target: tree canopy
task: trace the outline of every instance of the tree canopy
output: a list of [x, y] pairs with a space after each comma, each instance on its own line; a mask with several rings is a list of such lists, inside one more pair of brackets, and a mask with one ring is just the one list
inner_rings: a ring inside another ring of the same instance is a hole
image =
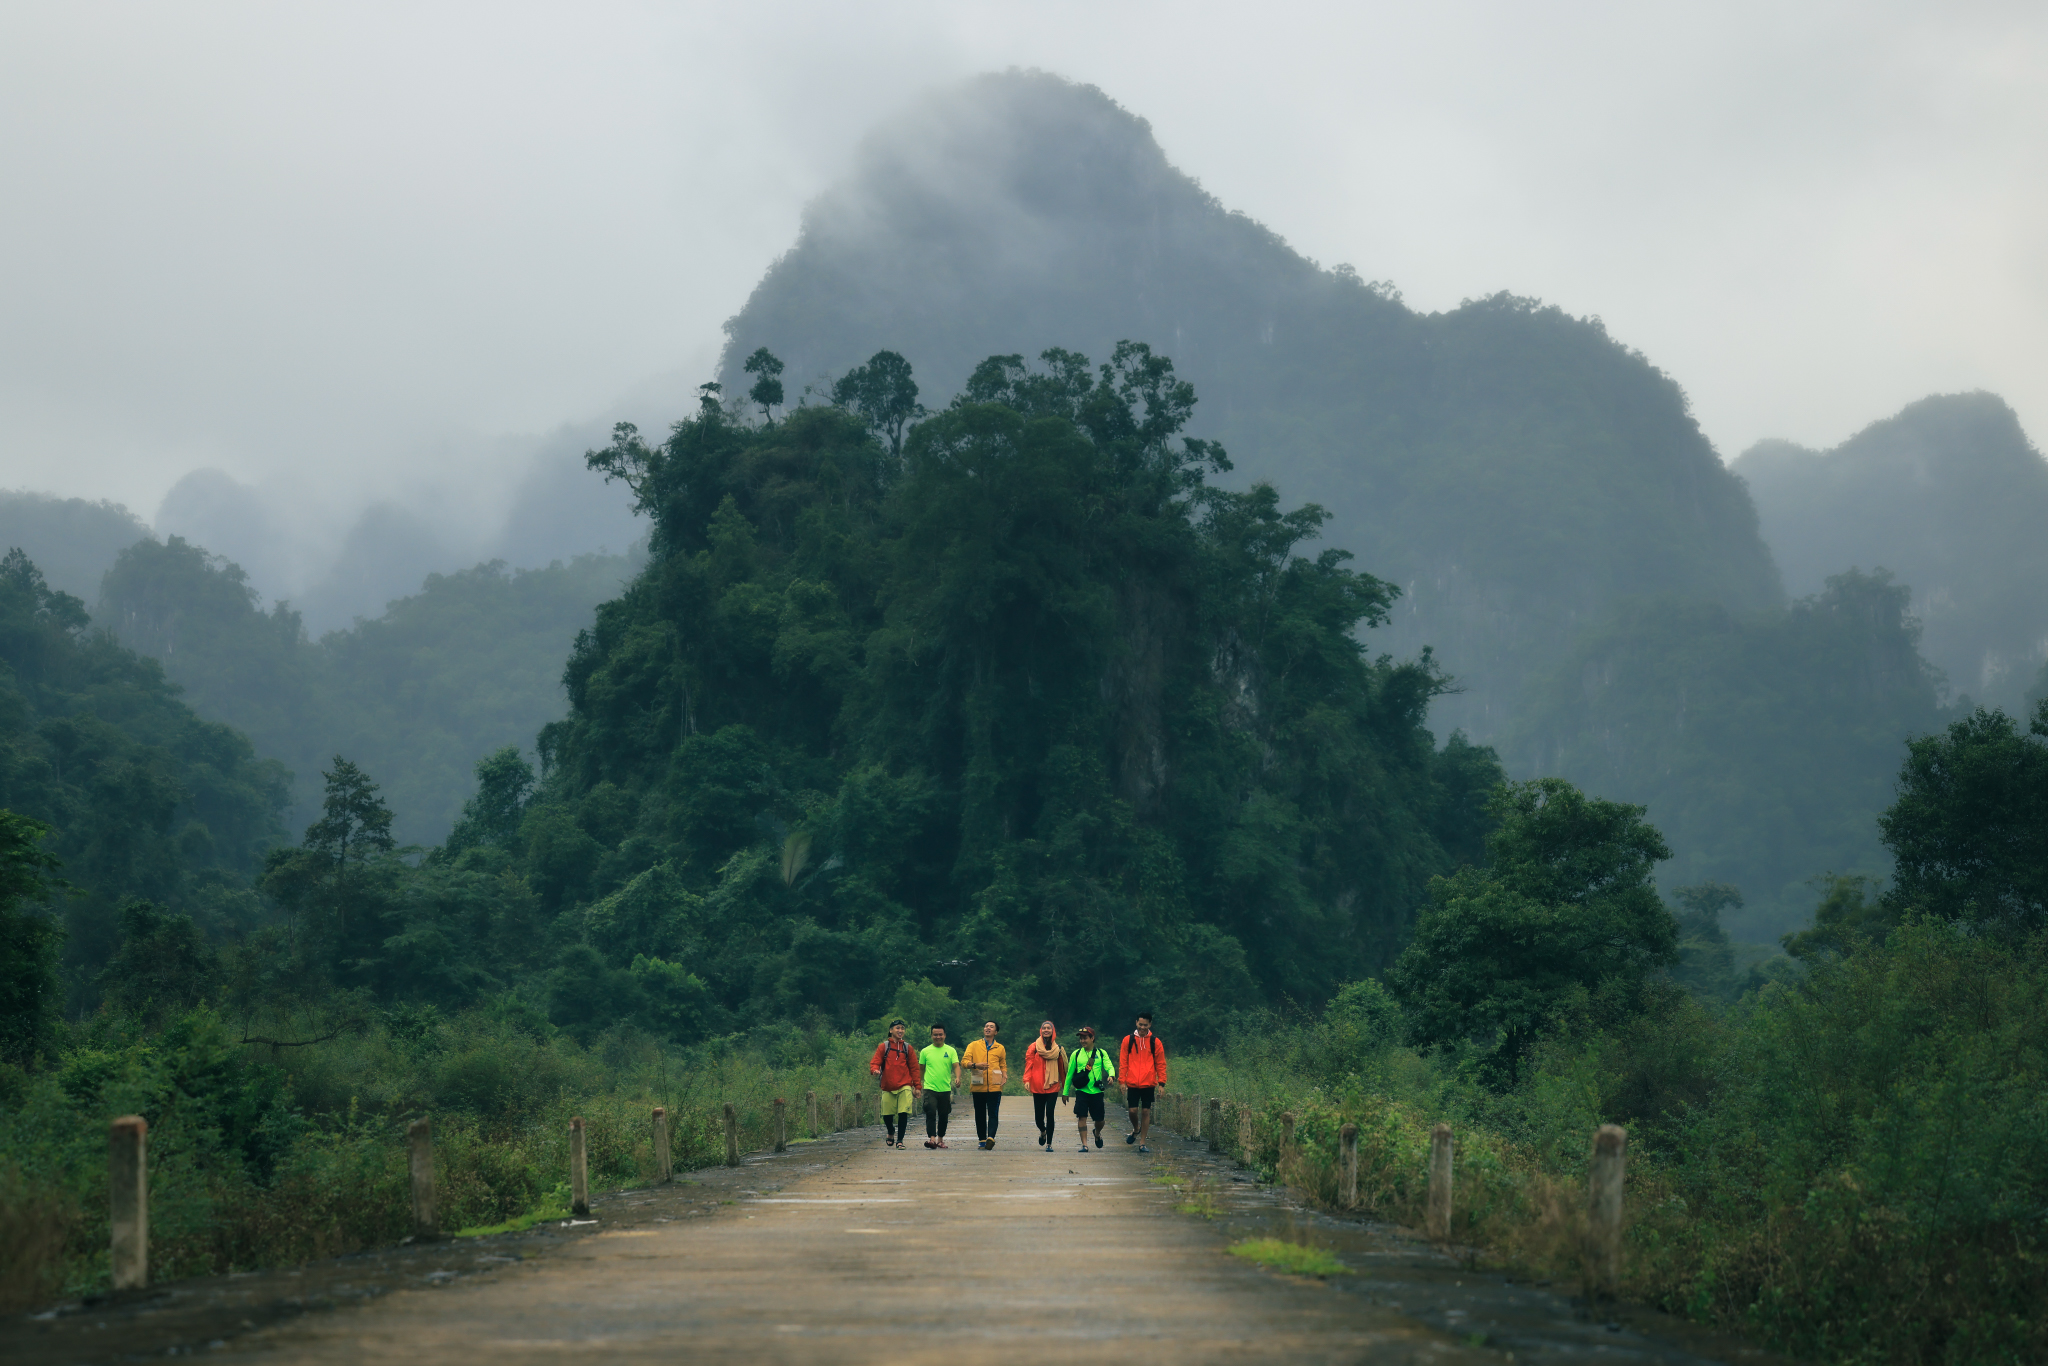
[[1892, 906], [2017, 937], [2048, 928], [2048, 699], [2037, 704], [2026, 732], [2006, 713], [1981, 709], [1951, 723], [1943, 733], [1913, 738], [1899, 778], [1897, 800], [1878, 818], [1879, 829], [1896, 862], [1894, 880], [1887, 899]]
[[1398, 590], [1350, 567], [1343, 551], [1297, 554], [1325, 521], [1319, 508], [1284, 510], [1271, 487], [1226, 492], [1205, 477], [1229, 463], [1219, 445], [1184, 435], [1196, 397], [1165, 358], [1129, 342], [1099, 366], [1070, 351], [984, 361], [955, 402], [898, 433], [877, 418], [864, 389], [880, 369], [899, 397], [915, 393], [908, 371], [878, 355], [834, 407], [799, 406], [770, 427], [707, 406], [655, 446], [626, 426], [589, 463], [628, 484], [653, 525], [653, 562], [578, 641], [566, 672], [572, 715], [542, 732], [543, 781], [521, 824], [524, 857], [547, 905], [579, 916], [605, 972], [651, 974], [653, 963], [686, 964], [721, 1009], [871, 1017], [906, 979], [929, 975], [967, 1001], [1056, 1000], [1080, 1009], [1141, 993], [1196, 1028], [1197, 1002], [1314, 999], [1392, 960], [1427, 877], [1474, 853], [1481, 800], [1499, 774], [1490, 753], [1456, 741], [1438, 751], [1422, 721], [1445, 680], [1428, 657], [1403, 663], [1368, 654], [1359, 633], [1385, 622]]
[[1412, 937], [1390, 977], [1416, 1042], [1429, 1046], [1476, 1046], [1490, 1075], [1512, 1081], [1531, 1045], [1569, 1009], [1594, 1004], [1625, 1015], [1649, 973], [1678, 961], [1679, 926], [1652, 886], [1653, 868], [1671, 855], [1659, 832], [1643, 820], [1643, 808], [1586, 796], [1560, 779], [1506, 785], [1491, 801], [1499, 826], [1487, 839], [1485, 868], [1469, 866], [1434, 881]]

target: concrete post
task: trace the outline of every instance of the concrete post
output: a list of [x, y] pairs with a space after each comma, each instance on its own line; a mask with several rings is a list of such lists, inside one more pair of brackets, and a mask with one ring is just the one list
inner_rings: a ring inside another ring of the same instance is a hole
[[1453, 1196], [1453, 1147], [1451, 1126], [1440, 1122], [1433, 1128], [1427, 1184], [1427, 1234], [1432, 1240], [1443, 1242], [1450, 1238]]
[[844, 1093], [834, 1093], [832, 1101], [833, 1121], [834, 1132], [840, 1132], [845, 1130]]
[[137, 1114], [113, 1119], [109, 1132], [109, 1179], [112, 1287], [116, 1290], [144, 1288], [148, 1282], [148, 1207], [146, 1147], [147, 1121]]
[[808, 1130], [809, 1137], [814, 1140], [820, 1136], [819, 1119], [819, 1105], [816, 1090], [809, 1090], [806, 1094], [806, 1099]]
[[1358, 1201], [1358, 1130], [1356, 1125], [1347, 1123], [1340, 1128], [1340, 1201], [1343, 1208], [1356, 1208]]
[[777, 1097], [773, 1103], [773, 1151], [778, 1154], [786, 1153], [787, 1148], [786, 1123], [786, 1105], [783, 1098]]
[[665, 1107], [655, 1107], [652, 1113], [652, 1138], [657, 1182], [666, 1183], [672, 1181], [672, 1170], [668, 1121]]
[[1282, 1135], [1280, 1147], [1279, 1161], [1284, 1163], [1292, 1158], [1294, 1149], [1294, 1133], [1297, 1117], [1291, 1112], [1283, 1112], [1281, 1119], [1282, 1125]]
[[1251, 1165], [1254, 1153], [1254, 1137], [1253, 1114], [1250, 1106], [1241, 1103], [1237, 1105], [1238, 1116], [1239, 1162], [1244, 1165]]
[[1622, 1226], [1626, 1131], [1618, 1125], [1604, 1125], [1596, 1132], [1590, 1182], [1591, 1238], [1589, 1280], [1598, 1293], [1612, 1295], [1619, 1282], [1622, 1257]]
[[580, 1117], [572, 1117], [570, 1124], [570, 1179], [572, 1199], [571, 1210], [573, 1217], [585, 1218], [589, 1215], [585, 1121]]
[[408, 1129], [412, 1215], [412, 1236], [417, 1241], [429, 1241], [439, 1237], [430, 1120], [422, 1119], [411, 1124]]
[[1221, 1125], [1221, 1099], [1212, 1097], [1207, 1104], [1207, 1126], [1208, 1150], [1212, 1153], [1220, 1153]]
[[725, 1147], [725, 1166], [736, 1167], [740, 1165], [737, 1131], [736, 1111], [731, 1103], [726, 1103], [723, 1108], [723, 1120]]

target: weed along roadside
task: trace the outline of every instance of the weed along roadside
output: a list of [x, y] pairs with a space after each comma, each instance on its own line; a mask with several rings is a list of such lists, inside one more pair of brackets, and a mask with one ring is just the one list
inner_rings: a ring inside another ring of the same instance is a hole
[[[862, 1152], [874, 1134], [827, 1130], [813, 1140], [792, 1141], [785, 1156], [775, 1156], [772, 1142], [741, 1151], [739, 1160], [651, 1178], [649, 1184], [586, 1190], [578, 1210], [571, 1163], [564, 1163], [559, 1183], [529, 1211], [494, 1223], [443, 1230], [432, 1212], [436, 1180], [431, 1123], [416, 1120], [402, 1135], [407, 1180], [391, 1192], [410, 1231], [401, 1241], [291, 1267], [151, 1282], [148, 1277], [148, 1176], [138, 1117], [112, 1125], [107, 1161], [112, 1195], [111, 1242], [121, 1284], [0, 1321], [0, 1358], [14, 1365], [105, 1360], [205, 1349], [311, 1314], [363, 1305], [400, 1291], [438, 1289], [544, 1259], [598, 1233], [649, 1228], [707, 1218], [750, 1197], [778, 1190], [785, 1173], [845, 1160]], [[702, 1137], [688, 1146], [698, 1161], [717, 1150]], [[650, 1134], [666, 1135], [666, 1114], [654, 1111]], [[767, 1138], [764, 1126], [743, 1130]]]
[[[1338, 1293], [1399, 1310], [1469, 1346], [1482, 1347], [1516, 1361], [1582, 1360], [1595, 1354], [1629, 1360], [1774, 1362], [1785, 1360], [1750, 1342], [1646, 1307], [1621, 1302], [1583, 1284], [1577, 1272], [1558, 1276], [1437, 1237], [1390, 1216], [1390, 1209], [1364, 1210], [1355, 1198], [1323, 1198], [1356, 1190], [1357, 1127], [1346, 1123], [1327, 1157], [1317, 1151], [1317, 1137], [1295, 1116], [1296, 1147], [1287, 1151], [1284, 1111], [1266, 1122], [1246, 1107], [1216, 1098], [1177, 1094], [1161, 1098], [1161, 1130], [1172, 1137], [1160, 1148], [1153, 1179], [1171, 1189], [1176, 1213], [1211, 1226], [1218, 1250], [1279, 1275], [1308, 1279]], [[1449, 1126], [1438, 1125], [1432, 1135], [1426, 1193], [1416, 1204], [1433, 1215], [1451, 1200], [1442, 1154]], [[1252, 1137], [1248, 1150], [1211, 1142], [1219, 1113], [1227, 1135]], [[1366, 1190], [1385, 1189], [1385, 1174], [1367, 1169]], [[1600, 1191], [1584, 1190], [1581, 1201], [1592, 1209]]]

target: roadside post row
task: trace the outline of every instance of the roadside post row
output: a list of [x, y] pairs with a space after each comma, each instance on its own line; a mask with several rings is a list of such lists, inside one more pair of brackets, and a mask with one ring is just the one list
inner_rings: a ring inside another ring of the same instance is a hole
[[[147, 1120], [137, 1114], [114, 1118], [109, 1127], [110, 1260], [114, 1290], [141, 1289], [148, 1284]], [[1621, 1272], [1626, 1133], [1620, 1126], [1602, 1125], [1595, 1133], [1588, 1196], [1591, 1242], [1588, 1271], [1589, 1289], [1611, 1295]], [[1157, 1098], [1164, 1126], [1192, 1141], [1207, 1140], [1207, 1150], [1249, 1165], [1263, 1152], [1256, 1113], [1251, 1105], [1171, 1092]], [[407, 1128], [413, 1240], [431, 1240], [441, 1236], [437, 1214], [430, 1120], [420, 1119]], [[1432, 1133], [1427, 1175], [1425, 1232], [1433, 1242], [1449, 1241], [1453, 1200], [1453, 1136], [1450, 1124], [1437, 1124]], [[1358, 1206], [1358, 1126], [1345, 1123], [1338, 1136], [1338, 1205], [1349, 1210]], [[573, 1217], [589, 1217], [585, 1120], [570, 1119], [569, 1158]], [[1275, 1170], [1283, 1179], [1299, 1169], [1304, 1155], [1296, 1144], [1296, 1115], [1283, 1112], [1275, 1149]], [[668, 1115], [664, 1107], [655, 1107], [651, 1117], [651, 1136], [657, 1183], [673, 1180]], [[832, 1131], [861, 1127], [865, 1108], [861, 1092], [831, 1096]], [[728, 1102], [713, 1123], [723, 1141], [725, 1165], [741, 1164], [736, 1108]], [[779, 1096], [772, 1102], [772, 1151], [787, 1151], [787, 1105]], [[810, 1138], [822, 1136], [818, 1093], [808, 1091], [803, 1110]]]

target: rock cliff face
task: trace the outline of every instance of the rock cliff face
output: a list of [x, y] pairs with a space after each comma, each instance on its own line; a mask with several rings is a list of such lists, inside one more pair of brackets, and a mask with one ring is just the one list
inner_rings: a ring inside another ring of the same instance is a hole
[[1913, 590], [1913, 609], [1923, 625], [1922, 650], [1946, 675], [1949, 688], [2013, 710], [2048, 656], [2048, 464], [2028, 440], [2012, 410], [1994, 394], [1972, 393], [1926, 397], [1823, 453], [1780, 441], [1761, 442], [1743, 454], [1733, 468], [1748, 481], [1762, 517], [1763, 530], [1794, 594], [1815, 593], [1827, 576], [1852, 566], [1887, 569]]
[[1145, 123], [1096, 90], [1033, 72], [983, 77], [929, 99], [870, 136], [848, 176], [811, 206], [800, 236], [728, 325], [727, 392], [744, 392], [739, 361], [763, 344], [785, 359], [792, 402], [886, 347], [911, 359], [927, 404], [944, 404], [984, 356], [1066, 347], [1103, 360], [1119, 338], [1148, 341], [1198, 387], [1196, 433], [1225, 441], [1244, 481], [1271, 480], [1287, 502], [1318, 501], [1334, 514], [1326, 536], [1405, 593], [1374, 647], [1406, 655], [1430, 644], [1464, 691], [1438, 701], [1434, 724], [1490, 738], [1509, 726], [1525, 679], [1555, 663], [1584, 624], [1618, 598], [1661, 593], [1706, 598], [1738, 611], [1777, 604], [1782, 594], [1746, 492], [1714, 456], [1676, 384], [1593, 322], [1505, 295], [1424, 316], [1346, 266], [1324, 270], [1260, 224], [1223, 206], [1168, 162]]

